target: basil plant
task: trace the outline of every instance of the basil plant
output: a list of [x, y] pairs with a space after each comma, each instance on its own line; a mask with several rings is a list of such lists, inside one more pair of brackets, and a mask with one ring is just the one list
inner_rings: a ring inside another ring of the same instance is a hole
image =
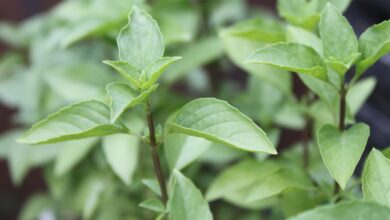
[[[68, 1], [61, 3], [47, 13], [34, 17], [18, 25], [0, 22], [0, 38], [16, 49], [4, 55], [0, 63], [0, 100], [7, 106], [18, 109], [12, 120], [21, 126], [0, 135], [0, 158], [8, 161], [12, 181], [16, 186], [22, 183], [29, 169], [41, 167], [48, 191], [35, 194], [25, 204], [19, 215], [20, 220], [43, 219], [117, 219], [201, 220], [224, 219], [265, 220], [282, 219], [299, 220], [343, 219], [390, 220], [390, 152], [373, 148], [367, 158], [363, 157], [370, 134], [370, 127], [354, 118], [375, 87], [376, 81], [373, 77], [364, 77], [364, 73], [382, 57], [390, 52], [390, 24], [388, 20], [369, 28], [358, 38], [343, 13], [349, 6], [351, 0], [278, 0], [276, 6], [281, 20], [262, 8], [249, 7], [244, 0], [192, 1], [158, 0], [152, 1], [92, 0]], [[298, 78], [307, 88], [303, 95], [295, 96], [293, 89], [293, 77]], [[285, 132], [291, 130], [297, 135], [285, 145]], [[364, 164], [361, 173], [358, 164], [363, 160]]]

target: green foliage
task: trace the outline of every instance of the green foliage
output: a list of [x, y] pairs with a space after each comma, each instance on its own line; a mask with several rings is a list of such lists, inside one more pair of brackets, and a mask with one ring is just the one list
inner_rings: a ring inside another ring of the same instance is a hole
[[390, 206], [390, 200], [385, 192], [388, 192], [389, 184], [389, 179], [390, 181], [388, 169], [390, 168], [390, 160], [383, 155], [379, 150], [373, 149], [367, 159], [362, 178], [362, 188], [365, 200], [373, 201], [388, 207]]
[[327, 125], [321, 128], [318, 135], [318, 143], [322, 158], [329, 171], [330, 175], [336, 180], [343, 189], [345, 188], [348, 181], [352, 175], [359, 160], [364, 150], [370, 133], [369, 128], [367, 125], [360, 123], [361, 124], [356, 124], [347, 130], [341, 132], [336, 128], [330, 125]]
[[169, 133], [183, 133], [189, 135], [201, 137], [208, 140], [249, 151], [259, 151], [272, 154], [276, 154], [274, 147], [267, 137], [263, 130], [256, 125], [246, 116], [239, 112], [239, 110], [230, 105], [226, 102], [211, 98], [202, 98], [190, 102], [173, 115], [167, 123], [169, 127]]
[[[7, 160], [12, 181], [21, 185], [29, 170], [42, 167], [48, 191], [30, 198], [20, 213], [19, 219], [40, 219], [45, 217], [106, 220], [111, 219], [207, 220], [212, 219], [274, 220], [281, 219], [389, 219], [388, 187], [389, 153], [372, 150], [367, 159], [363, 157], [370, 131], [367, 125], [356, 122], [355, 117], [375, 88], [376, 80], [370, 77], [360, 79], [366, 70], [389, 52], [389, 20], [367, 29], [358, 40], [343, 14], [351, 0], [278, 0], [277, 7], [281, 20], [265, 9], [250, 5], [244, 0], [186, 1], [158, 0], [153, 1], [81, 0], [61, 2], [49, 12], [32, 18], [17, 25], [0, 22], [0, 39], [18, 49], [0, 58], [0, 102], [17, 110], [12, 120], [19, 128], [0, 135], [0, 158]], [[299, 79], [308, 88], [298, 96], [294, 95], [292, 73], [298, 73]], [[292, 141], [285, 139], [285, 129], [293, 130], [295, 135]], [[357, 162], [366, 160], [361, 179]], [[348, 70], [354, 74], [352, 80], [345, 76]]]

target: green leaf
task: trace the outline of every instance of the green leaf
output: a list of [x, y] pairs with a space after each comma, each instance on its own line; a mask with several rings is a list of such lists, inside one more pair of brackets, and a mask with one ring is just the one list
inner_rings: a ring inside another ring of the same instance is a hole
[[290, 71], [311, 75], [323, 80], [327, 80], [327, 75], [326, 68], [321, 58], [313, 48], [301, 44], [291, 43], [277, 43], [262, 48], [257, 51], [248, 57], [245, 62], [248, 63], [266, 64], [281, 68]]
[[209, 206], [207, 202], [203, 197], [201, 193], [191, 181], [178, 171], [174, 170], [171, 182], [170, 189], [170, 194], [168, 203], [169, 217], [170, 220], [212, 220], [213, 218]]
[[128, 63], [124, 61], [114, 61], [106, 60], [102, 62], [110, 66], [116, 70], [119, 74], [130, 82], [133, 86], [133, 87], [137, 88], [140, 86], [139, 81], [138, 81], [140, 77], [140, 73], [136, 68], [132, 66]]
[[262, 200], [281, 193], [288, 189], [308, 189], [312, 187], [309, 179], [307, 179], [304, 173], [303, 174], [300, 170], [288, 169], [285, 168], [270, 174], [264, 178], [255, 183], [251, 190], [248, 192], [247, 202], [253, 202]]
[[319, 1], [294, 0], [278, 0], [277, 4], [277, 8], [280, 15], [290, 23], [304, 28], [310, 30], [314, 30], [316, 27], [320, 16], [317, 10], [317, 5]]
[[390, 209], [380, 205], [374, 203], [361, 201], [354, 201], [352, 202], [347, 202], [330, 205], [324, 206], [307, 211], [300, 214], [294, 217], [289, 218], [288, 220], [328, 220], [343, 219], [347, 220], [351, 219], [378, 220], [378, 219], [385, 220], [390, 220]]
[[87, 138], [87, 139], [71, 141], [66, 142], [62, 144], [61, 149], [57, 157], [55, 162], [54, 171], [55, 175], [59, 177], [64, 175], [67, 173], [83, 160], [96, 144], [98, 139], [96, 138]]
[[109, 165], [117, 176], [126, 184], [129, 185], [131, 184], [132, 178], [137, 166], [138, 158], [138, 137], [122, 134], [117, 134], [109, 136], [103, 138], [103, 150]]
[[362, 55], [362, 60], [357, 63], [357, 74], [360, 75], [365, 71], [378, 60], [383, 56], [390, 52], [390, 19], [369, 28], [360, 36], [359, 43], [359, 48]]
[[87, 184], [87, 190], [82, 213], [83, 219], [90, 219], [97, 210], [103, 194], [105, 187], [105, 183], [101, 178], [97, 177], [93, 177], [86, 183]]
[[348, 181], [352, 175], [360, 159], [365, 148], [370, 131], [369, 127], [362, 123], [357, 123], [347, 130], [340, 132], [336, 127], [329, 125], [323, 126], [319, 132], [318, 137], [318, 142], [321, 155], [328, 170], [333, 179], [344, 189]]
[[164, 57], [160, 59], [159, 59], [148, 67], [146, 70], [146, 77], [147, 81], [145, 85], [143, 86], [147, 88], [153, 85], [158, 80], [161, 75], [166, 69], [166, 68], [174, 62], [181, 59], [181, 57]]
[[111, 121], [113, 123], [118, 120], [123, 113], [127, 110], [139, 104], [144, 103], [151, 94], [151, 93], [157, 89], [158, 85], [155, 85], [142, 92], [141, 93], [133, 89], [129, 86], [127, 84], [118, 82], [114, 82], [107, 85], [106, 89], [107, 93], [110, 97]]
[[369, 155], [366, 162], [362, 177], [362, 189], [364, 196], [365, 200], [373, 201], [386, 206], [390, 207], [390, 199], [389, 195], [390, 189], [390, 159], [386, 158], [379, 150], [373, 149]]
[[162, 213], [166, 212], [166, 210], [164, 206], [160, 200], [152, 199], [148, 199], [150, 200], [146, 200], [139, 204], [140, 207], [144, 208], [157, 212]]
[[327, 4], [326, 8], [322, 14], [319, 26], [320, 33], [322, 41], [323, 49], [324, 56], [328, 65], [338, 73], [343, 76], [349, 68], [355, 63], [360, 56], [358, 49], [358, 42], [354, 31], [348, 22], [346, 18], [342, 16], [338, 10], [331, 4]]
[[346, 99], [348, 106], [350, 110], [353, 115], [356, 115], [366, 101], [373, 91], [377, 82], [375, 78], [374, 77], [370, 77], [362, 80], [358, 82], [349, 88]]
[[240, 22], [236, 24], [232, 27], [225, 30], [220, 33], [221, 37], [227, 36], [244, 38], [249, 40], [264, 41], [262, 42], [273, 43], [279, 42], [285, 40], [285, 36], [284, 32], [285, 32], [283, 24], [279, 21], [275, 19], [257, 18]]
[[118, 133], [126, 133], [128, 130], [124, 126], [110, 123], [110, 110], [104, 103], [94, 100], [84, 101], [64, 108], [50, 115], [45, 119], [37, 123], [29, 130], [25, 134], [21, 136], [18, 142], [31, 144], [50, 143], [79, 139], [96, 136], [100, 136]]
[[54, 202], [50, 196], [45, 194], [34, 194], [33, 196], [29, 197], [27, 201], [23, 206], [19, 214], [19, 215], [18, 219], [22, 220], [26, 220], [39, 219], [43, 212], [53, 212], [54, 210], [53, 204]]
[[117, 39], [120, 60], [127, 62], [138, 70], [144, 70], [150, 65], [156, 61], [163, 56], [164, 52], [164, 45], [162, 35], [158, 26], [155, 20], [148, 14], [142, 10], [137, 7], [133, 7], [132, 11], [129, 15], [129, 22], [121, 31]]
[[174, 133], [182, 133], [193, 136], [201, 137], [208, 140], [244, 150], [256, 152], [260, 151], [271, 154], [275, 154], [277, 153], [274, 147], [263, 130], [256, 125], [253, 121], [241, 113], [240, 111], [224, 101], [212, 98], [199, 98], [187, 104], [174, 114], [167, 123], [169, 127], [169, 132]]
[[165, 154], [167, 158], [168, 163], [171, 169], [176, 169], [180, 170], [185, 167], [204, 154], [211, 146], [212, 142], [206, 140], [202, 138], [184, 135], [182, 134], [170, 134], [165, 137], [164, 144], [164, 148]]
[[276, 172], [282, 168], [275, 163], [270, 161], [262, 162], [257, 161], [253, 160], [246, 160], [241, 162], [226, 169], [214, 179], [206, 194], [207, 200], [212, 201], [221, 198], [223, 198], [235, 192], [241, 191], [245, 189], [251, 189], [254, 184], [272, 173]]

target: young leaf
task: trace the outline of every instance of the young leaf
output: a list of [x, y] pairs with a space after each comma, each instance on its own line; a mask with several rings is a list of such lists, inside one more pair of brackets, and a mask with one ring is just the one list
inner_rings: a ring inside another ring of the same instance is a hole
[[282, 168], [277, 164], [270, 161], [265, 162], [261, 162], [253, 160], [246, 160], [242, 162], [232, 166], [226, 169], [213, 181], [206, 194], [207, 200], [212, 201], [217, 199], [222, 198], [235, 192], [241, 191], [246, 188], [250, 189], [257, 182], [263, 179], [267, 176], [271, 174], [280, 170]]
[[357, 123], [347, 130], [340, 132], [336, 127], [329, 125], [323, 126], [319, 132], [318, 137], [318, 142], [321, 155], [328, 170], [333, 179], [344, 189], [347, 183], [354, 171], [356, 166], [360, 159], [365, 148], [370, 131], [368, 126], [362, 123]]
[[380, 204], [390, 207], [390, 199], [389, 195], [390, 189], [390, 159], [386, 158], [379, 150], [373, 149], [367, 159], [363, 173], [362, 180], [362, 189], [365, 199], [370, 201], [374, 201]]
[[162, 35], [158, 26], [155, 20], [148, 14], [144, 11], [134, 6], [132, 11], [129, 15], [129, 23], [121, 31], [117, 39], [120, 60], [127, 62], [138, 70], [146, 70], [147, 67], [152, 64], [156, 61], [163, 56], [164, 50], [164, 45]]
[[100, 136], [118, 133], [124, 133], [128, 132], [128, 129], [121, 125], [117, 124], [110, 124], [110, 110], [104, 103], [94, 100], [89, 101], [85, 101], [66, 107], [50, 115], [45, 119], [37, 123], [18, 140], [21, 143], [35, 144], [44, 143], [51, 143], [79, 139], [96, 136]]
[[146, 72], [146, 77], [147, 81], [145, 85], [143, 85], [147, 88], [148, 88], [154, 84], [159, 78], [161, 74], [165, 71], [166, 68], [174, 62], [182, 58], [180, 57], [164, 57], [160, 59], [159, 59], [147, 68], [145, 74]]
[[378, 220], [378, 219], [385, 220], [390, 220], [390, 209], [380, 205], [374, 203], [361, 201], [354, 201], [350, 202], [347, 202], [330, 205], [324, 206], [318, 208], [312, 209], [287, 219], [290, 220], [328, 220], [343, 219], [347, 220], [351, 219]]
[[349, 68], [355, 63], [360, 56], [358, 49], [358, 42], [355, 34], [352, 28], [348, 22], [332, 4], [328, 3], [321, 17], [319, 28], [322, 41], [323, 49], [324, 56], [329, 66], [341, 75], [344, 75]]
[[373, 26], [369, 28], [360, 36], [359, 43], [359, 48], [362, 55], [362, 60], [357, 63], [357, 74], [360, 75], [367, 69], [383, 56], [390, 52], [390, 19], [379, 24]]
[[277, 43], [262, 48], [257, 51], [247, 58], [245, 62], [250, 63], [267, 64], [281, 68], [290, 71], [307, 74], [314, 76], [323, 80], [327, 80], [327, 75], [326, 68], [319, 54], [312, 48], [301, 44], [293, 43]]
[[137, 137], [132, 136], [123, 134], [117, 134], [109, 136], [103, 138], [103, 150], [106, 157], [108, 163], [114, 172], [125, 184], [130, 185], [131, 181], [132, 181], [132, 177], [137, 166], [138, 158], [138, 141]]
[[209, 206], [207, 202], [203, 197], [201, 193], [191, 181], [178, 171], [174, 169], [170, 188], [170, 194], [168, 203], [169, 217], [170, 220], [212, 220], [213, 218]]
[[164, 148], [166, 157], [168, 162], [171, 169], [176, 169], [181, 170], [202, 155], [208, 150], [212, 143], [202, 138], [184, 135], [185, 134], [170, 134], [165, 137], [164, 144]]
[[106, 86], [107, 93], [110, 97], [111, 121], [113, 123], [118, 120], [119, 117], [127, 110], [135, 106], [144, 102], [150, 95], [153, 91], [157, 89], [158, 85], [155, 85], [140, 93], [124, 83], [114, 82], [116, 83], [111, 83]]
[[146, 200], [139, 204], [139, 206], [145, 208], [159, 213], [163, 213], [167, 211], [166, 210], [164, 206], [160, 200], [152, 199], [148, 199], [150, 200]]
[[98, 139], [96, 138], [87, 138], [87, 139], [71, 141], [66, 142], [62, 144], [61, 149], [56, 159], [54, 169], [54, 174], [59, 177], [63, 176], [76, 166], [77, 164], [83, 160], [92, 149], [95, 145]]
[[322, 44], [320, 39], [313, 33], [302, 28], [297, 27], [295, 26], [289, 25], [287, 28], [287, 34], [286, 32], [287, 41], [290, 42], [301, 44], [311, 47], [316, 50], [317, 54], [323, 54], [322, 49]]
[[275, 154], [277, 153], [274, 147], [263, 130], [256, 125], [253, 121], [241, 113], [240, 111], [224, 101], [212, 98], [199, 98], [187, 104], [174, 114], [167, 123], [169, 127], [168, 132], [175, 133], [182, 133], [193, 136], [201, 137], [211, 141], [248, 151], [269, 153], [270, 154]]
[[140, 76], [140, 72], [137, 69], [126, 62], [122, 61], [114, 61], [106, 60], [102, 62], [110, 66], [116, 70], [120, 75], [126, 79], [131, 83], [133, 87], [137, 88], [140, 86], [138, 81]]

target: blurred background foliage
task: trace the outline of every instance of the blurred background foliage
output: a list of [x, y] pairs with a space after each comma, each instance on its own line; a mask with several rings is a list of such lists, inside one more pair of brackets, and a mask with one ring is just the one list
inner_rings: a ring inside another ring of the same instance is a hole
[[[112, 145], [124, 145], [114, 138], [91, 139], [31, 147], [15, 143], [15, 138], [34, 123], [63, 106], [80, 100], [92, 98], [102, 100], [107, 100], [104, 90], [106, 83], [122, 80], [100, 61], [109, 59], [116, 60], [117, 50], [115, 39], [121, 27], [126, 24], [128, 13], [134, 3], [145, 9], [158, 21], [163, 33], [167, 56], [183, 56], [181, 60], [167, 70], [160, 83], [160, 90], [153, 98], [156, 108], [157, 122], [188, 101], [197, 97], [212, 96], [227, 100], [253, 119], [265, 129], [282, 155], [277, 166], [272, 161], [264, 161], [265, 155], [256, 153], [257, 162], [250, 154], [219, 146], [197, 138], [189, 143], [182, 135], [166, 140], [171, 147], [164, 152], [170, 162], [165, 169], [176, 168], [184, 169], [187, 174], [203, 192], [208, 191], [207, 197], [211, 200], [223, 198], [210, 204], [216, 219], [260, 219], [259, 210], [263, 210], [262, 215], [265, 219], [276, 219], [285, 217], [327, 202], [332, 191], [332, 182], [311, 139], [311, 131], [326, 122], [337, 121], [328, 106], [334, 104], [315, 98], [298, 78], [286, 72], [267, 66], [243, 64], [243, 60], [253, 51], [267, 44], [294, 39], [294, 30], [286, 32], [285, 22], [276, 13], [276, 1], [217, 0], [213, 1], [198, 0], [186, 1], [172, 0], [134, 1], [114, 0], [22, 1], [0, 2], [0, 35], [2, 52], [0, 66], [1, 135], [0, 140], [1, 177], [0, 190], [0, 219], [14, 219], [18, 215], [20, 219], [77, 219], [81, 217], [99, 219], [152, 219], [154, 214], [138, 207], [138, 203], [152, 194], [142, 183], [153, 186], [153, 177], [148, 149], [142, 148], [142, 144], [131, 138], [127, 142], [132, 148], [126, 148], [129, 158], [124, 171], [113, 167], [108, 151]], [[390, 60], [387, 55], [350, 91], [349, 120], [365, 121], [372, 129], [369, 146], [386, 147], [390, 142], [390, 78], [388, 72]], [[390, 13], [390, 3], [385, 0], [354, 0], [346, 13], [356, 31], [360, 33], [373, 24], [388, 18]], [[264, 169], [278, 169], [279, 164], [290, 168], [273, 177], [286, 183], [267, 195], [260, 194], [256, 201], [248, 204], [243, 197], [258, 176], [258, 170], [251, 169], [251, 163], [263, 163]], [[216, 175], [224, 176], [235, 175], [234, 169], [242, 173], [228, 197], [209, 186]], [[301, 11], [279, 5], [279, 14], [290, 22], [304, 28], [311, 30], [317, 25], [294, 17], [294, 13], [305, 14], [309, 17], [318, 16], [319, 11]], [[141, 132], [144, 127], [142, 111], [135, 110], [127, 115], [129, 127]], [[312, 179], [323, 190], [308, 193], [302, 189], [313, 187], [308, 179]], [[358, 194], [355, 184], [351, 183], [346, 196]], [[311, 150], [305, 161], [301, 159], [301, 151], [307, 147]], [[315, 79], [302, 77], [303, 81], [314, 83]], [[373, 90], [373, 94], [366, 105], [362, 106]], [[193, 149], [197, 149], [189, 154], [185, 149]], [[301, 166], [306, 167], [307, 175], [302, 171]]]

